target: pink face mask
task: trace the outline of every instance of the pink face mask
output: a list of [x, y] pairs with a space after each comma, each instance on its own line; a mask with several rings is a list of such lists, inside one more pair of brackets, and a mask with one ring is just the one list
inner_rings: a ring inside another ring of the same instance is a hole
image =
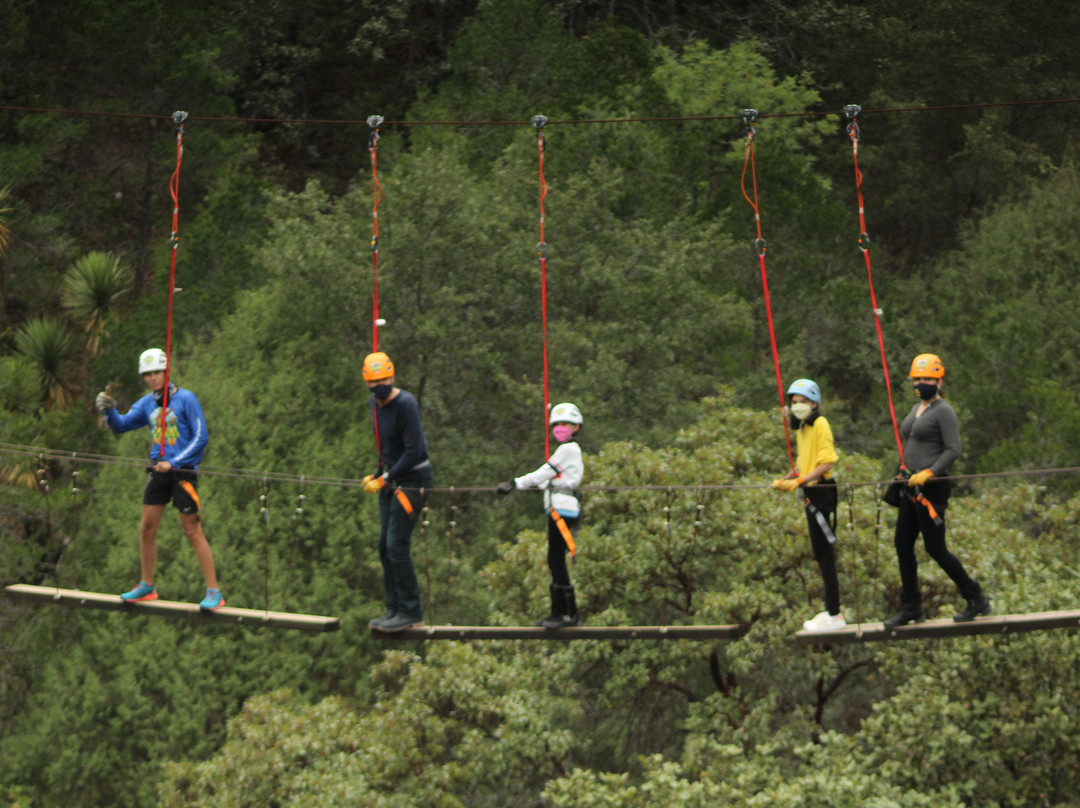
[[553, 427], [552, 433], [557, 442], [562, 443], [568, 441], [574, 433], [574, 427], [570, 425], [559, 424]]

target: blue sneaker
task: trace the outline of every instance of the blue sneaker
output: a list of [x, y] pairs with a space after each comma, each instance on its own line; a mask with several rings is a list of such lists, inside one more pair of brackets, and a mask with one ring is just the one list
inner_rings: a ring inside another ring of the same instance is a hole
[[199, 604], [200, 609], [211, 611], [215, 610], [225, 605], [225, 601], [223, 596], [219, 589], [207, 588], [205, 597]]
[[144, 581], [140, 581], [138, 585], [133, 589], [120, 595], [123, 600], [127, 602], [152, 601], [158, 599], [158, 594], [154, 586]]

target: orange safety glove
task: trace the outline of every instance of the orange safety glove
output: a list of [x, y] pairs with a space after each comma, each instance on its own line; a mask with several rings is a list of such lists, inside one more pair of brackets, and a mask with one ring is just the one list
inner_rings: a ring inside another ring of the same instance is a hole
[[373, 475], [369, 475], [362, 479], [362, 484], [366, 492], [371, 493], [377, 493], [386, 485], [386, 481], [382, 476], [376, 477]]
[[924, 485], [929, 480], [934, 477], [934, 475], [931, 469], [928, 468], [915, 473], [910, 476], [907, 482], [908, 487], [915, 487]]
[[771, 485], [771, 487], [787, 492], [793, 491], [805, 483], [803, 476], [800, 476], [796, 478], [779, 479], [774, 481]]

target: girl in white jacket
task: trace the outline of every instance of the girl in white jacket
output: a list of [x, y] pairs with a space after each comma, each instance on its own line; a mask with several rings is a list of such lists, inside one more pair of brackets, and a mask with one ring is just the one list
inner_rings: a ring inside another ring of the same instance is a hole
[[574, 540], [580, 518], [580, 505], [576, 489], [581, 483], [584, 471], [582, 452], [574, 437], [583, 425], [582, 415], [576, 405], [566, 402], [552, 408], [549, 419], [553, 437], [559, 445], [545, 464], [529, 474], [501, 483], [496, 490], [503, 495], [517, 489], [539, 488], [544, 490], [544, 506], [548, 516], [548, 564], [552, 577], [550, 589], [552, 607], [550, 615], [534, 624], [550, 629], [580, 625], [574, 588], [571, 584], [566, 559], [567, 549], [573, 557], [576, 551]]

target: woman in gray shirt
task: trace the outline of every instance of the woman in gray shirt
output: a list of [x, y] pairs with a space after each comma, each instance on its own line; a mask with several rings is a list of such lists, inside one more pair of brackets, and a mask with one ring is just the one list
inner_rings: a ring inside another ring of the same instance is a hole
[[922, 354], [914, 358], [909, 375], [921, 400], [901, 423], [901, 432], [904, 438], [904, 463], [908, 469], [918, 469], [907, 480], [908, 492], [900, 498], [894, 539], [901, 580], [901, 605], [899, 613], [883, 623], [887, 629], [925, 620], [918, 580], [915, 544], [921, 531], [927, 552], [951, 578], [967, 602], [967, 607], [953, 617], [956, 622], [965, 622], [991, 613], [992, 607], [980, 585], [968, 575], [960, 561], [947, 549], [945, 537], [945, 512], [951, 492], [951, 482], [945, 477], [961, 450], [958, 420], [952, 407], [944, 400], [941, 390], [945, 373], [941, 360], [934, 354]]

